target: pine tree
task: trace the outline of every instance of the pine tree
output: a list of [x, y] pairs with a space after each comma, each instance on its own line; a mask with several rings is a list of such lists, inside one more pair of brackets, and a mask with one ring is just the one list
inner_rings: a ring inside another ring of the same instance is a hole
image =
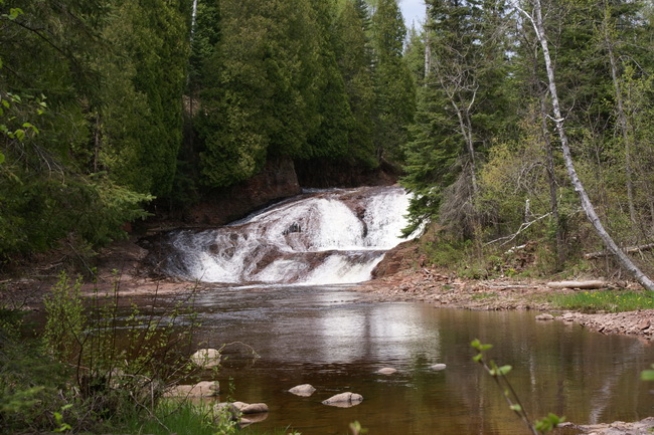
[[414, 119], [416, 99], [415, 85], [403, 55], [406, 31], [401, 12], [395, 0], [379, 0], [374, 11], [371, 28], [374, 53], [374, 64], [375, 90], [376, 94], [374, 136], [377, 148], [378, 158], [398, 162], [402, 162], [403, 158], [401, 147], [408, 139], [407, 129]]
[[281, 156], [293, 157], [302, 156], [309, 136], [318, 130], [320, 124], [317, 80], [319, 68], [319, 42], [314, 30], [317, 21], [308, 0], [289, 2], [278, 0], [256, 1], [225, 0], [221, 5], [223, 27], [219, 50], [205, 64], [206, 83], [201, 94], [203, 109], [197, 123], [204, 149], [201, 153], [201, 165], [205, 184], [215, 187], [229, 185], [248, 178], [260, 170], [268, 157]]
[[335, 2], [323, 0], [311, 0], [315, 13], [317, 26], [316, 31], [318, 38], [318, 68], [316, 80], [316, 88], [318, 103], [319, 126], [308, 138], [306, 147], [302, 150], [300, 157], [305, 158], [327, 158], [333, 160], [354, 160], [354, 154], [350, 148], [349, 134], [354, 127], [354, 120], [346, 92], [343, 78], [337, 64], [335, 52], [336, 48], [335, 17], [336, 11]]
[[373, 114], [375, 97], [374, 92], [374, 81], [372, 67], [372, 48], [366, 32], [370, 18], [362, 1], [348, 1], [342, 7], [333, 30], [335, 41], [335, 51], [340, 73], [343, 79], [349, 107], [353, 117], [353, 122], [348, 137], [348, 144], [349, 154], [357, 160], [373, 167], [378, 164], [375, 155], [375, 148], [373, 142]]

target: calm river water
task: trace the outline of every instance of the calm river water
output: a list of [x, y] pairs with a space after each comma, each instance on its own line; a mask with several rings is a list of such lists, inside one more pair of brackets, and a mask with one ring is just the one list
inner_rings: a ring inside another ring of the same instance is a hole
[[[638, 420], [654, 414], [654, 385], [639, 381], [639, 372], [654, 363], [654, 347], [634, 339], [602, 335], [557, 322], [536, 322], [534, 312], [477, 312], [433, 308], [419, 303], [372, 303], [363, 295], [338, 286], [313, 287], [219, 288], [199, 295], [195, 302], [203, 325], [196, 337], [201, 346], [220, 348], [224, 343], [243, 342], [255, 350], [261, 357], [252, 358], [246, 347], [238, 344], [228, 346], [225, 366], [217, 376], [225, 392], [233, 387], [233, 399], [250, 403], [265, 402], [271, 409], [266, 419], [256, 425], [258, 429], [291, 428], [305, 435], [348, 434], [348, 423], [358, 420], [370, 435], [485, 434], [526, 434], [526, 430], [509, 410], [493, 380], [472, 359], [474, 352], [469, 343], [476, 338], [495, 346], [488, 355], [499, 364], [510, 364], [514, 368], [509, 376], [529, 415], [539, 418], [550, 412], [566, 416], [566, 420], [581, 424]], [[320, 401], [346, 390], [364, 395], [364, 402], [351, 408], [338, 408], [322, 405]], [[297, 397], [287, 392], [292, 386], [311, 383], [318, 390], [309, 398]], [[382, 367], [397, 368], [397, 374], [386, 377], [375, 372]], [[447, 364], [446, 371], [433, 371], [429, 367], [437, 362]]]

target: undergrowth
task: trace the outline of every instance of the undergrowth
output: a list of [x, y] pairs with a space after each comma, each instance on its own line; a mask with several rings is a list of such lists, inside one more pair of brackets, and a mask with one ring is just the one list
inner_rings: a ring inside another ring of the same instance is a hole
[[[152, 312], [146, 313], [134, 307], [121, 310], [118, 285], [114, 286], [113, 293], [85, 298], [80, 295], [81, 281], [73, 281], [64, 273], [45, 300], [46, 318], [45, 330], [30, 332], [39, 338], [27, 339], [25, 325], [21, 316], [10, 310], [0, 310], [0, 425], [5, 433], [83, 432], [102, 433], [123, 427], [126, 421], [153, 416], [167, 387], [181, 379], [192, 379], [199, 374], [187, 358], [192, 351], [190, 340], [196, 325], [191, 300], [164, 303], [156, 294], [152, 296]], [[195, 292], [190, 290], [187, 297], [192, 298]]]

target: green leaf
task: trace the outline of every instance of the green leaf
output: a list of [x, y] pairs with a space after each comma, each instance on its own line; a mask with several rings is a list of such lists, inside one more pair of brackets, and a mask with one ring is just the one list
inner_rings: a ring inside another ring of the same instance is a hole
[[535, 422], [535, 430], [542, 432], [548, 432], [552, 430], [557, 427], [557, 425], [565, 421], [565, 417], [560, 417], [550, 412], [547, 416]]
[[479, 353], [473, 357], [473, 361], [478, 363], [481, 362], [482, 358], [483, 358], [483, 354]]
[[21, 129], [17, 129], [14, 133], [14, 135], [19, 141], [23, 141], [25, 137], [25, 131]]
[[641, 372], [641, 380], [646, 381], [654, 381], [654, 370], [645, 370]]
[[4, 99], [3, 101], [2, 99], [2, 105], [6, 108], [10, 108], [10, 104], [8, 100]]
[[512, 366], [508, 365], [504, 365], [504, 366], [498, 368], [498, 372], [502, 375], [504, 376], [509, 373], [512, 369]]
[[518, 404], [514, 404], [510, 406], [510, 409], [515, 412], [522, 412], [522, 407]]
[[5, 158], [4, 154], [0, 152], [0, 164], [4, 163], [5, 159]]
[[10, 14], [6, 16], [11, 20], [15, 20], [16, 18], [25, 13], [19, 8], [11, 8], [10, 10]]

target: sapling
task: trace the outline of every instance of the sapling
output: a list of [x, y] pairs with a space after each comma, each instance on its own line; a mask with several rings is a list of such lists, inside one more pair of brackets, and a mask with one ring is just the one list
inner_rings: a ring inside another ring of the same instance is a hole
[[486, 372], [493, 377], [509, 407], [510, 410], [514, 412], [529, 429], [533, 435], [538, 435], [547, 433], [557, 427], [557, 425], [565, 421], [565, 417], [560, 417], [552, 413], [541, 419], [534, 422], [530, 419], [519, 398], [506, 376], [512, 369], [511, 365], [498, 366], [494, 360], [487, 361], [484, 357], [486, 351], [490, 350], [493, 346], [490, 344], [482, 344], [478, 338], [472, 341], [471, 345], [478, 353], [473, 358], [474, 361], [482, 365]]

